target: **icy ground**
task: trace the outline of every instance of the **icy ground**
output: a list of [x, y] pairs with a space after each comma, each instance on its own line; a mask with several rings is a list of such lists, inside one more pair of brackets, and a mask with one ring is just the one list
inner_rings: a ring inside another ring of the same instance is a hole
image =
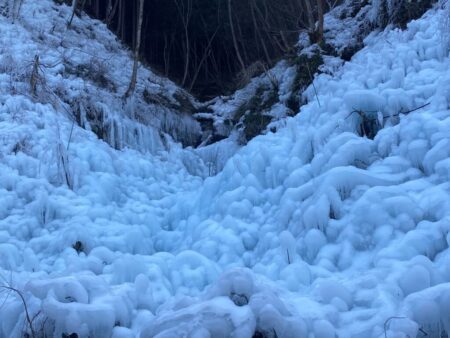
[[[257, 137], [230, 159], [221, 173], [205, 179], [191, 174], [198, 164], [191, 150], [171, 145], [167, 151], [159, 147], [115, 150], [93, 133], [73, 125], [67, 114], [54, 103], [40, 103], [20, 91], [5, 68], [0, 72], [0, 272], [3, 285], [18, 289], [24, 297], [31, 327], [19, 294], [4, 289], [0, 306], [0, 337], [23, 337], [25, 332], [36, 336], [59, 337], [76, 332], [79, 337], [215, 337], [316, 337], [441, 337], [441, 332], [450, 332], [450, 109], [449, 4], [445, 9], [437, 7], [410, 24], [406, 31], [392, 30], [366, 38], [366, 47], [332, 75], [324, 73], [316, 78], [317, 99], [311, 86], [306, 93], [310, 102], [277, 133]], [[27, 29], [0, 16], [0, 53], [15, 47], [18, 55], [32, 56], [33, 49]], [[359, 114], [350, 114], [354, 109], [386, 116], [374, 141], [358, 135]], [[66, 87], [77, 87], [75, 82], [65, 78]], [[51, 1], [43, 0], [39, 4], [49, 8]], [[395, 116], [427, 104], [421, 109]], [[16, 64], [26, 68], [25, 60]]]

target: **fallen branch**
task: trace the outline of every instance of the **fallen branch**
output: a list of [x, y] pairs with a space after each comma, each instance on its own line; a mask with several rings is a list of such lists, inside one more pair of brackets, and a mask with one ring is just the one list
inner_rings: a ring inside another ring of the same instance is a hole
[[[404, 114], [406, 115], [410, 113], [414, 112], [423, 108], [431, 104], [429, 102], [425, 104], [421, 106], [420, 106], [408, 111], [401, 111], [396, 114], [392, 115], [386, 116], [383, 115], [383, 119], [386, 119], [392, 117], [399, 116], [400, 114]], [[355, 109], [345, 117], [345, 119], [349, 118], [352, 114], [356, 113], [362, 117], [368, 113], [376, 113], [379, 111], [365, 111], [352, 108]]]
[[399, 116], [400, 114], [404, 114], [406, 115], [410, 113], [421, 109], [431, 104], [430, 103], [430, 102], [427, 103], [421, 106], [408, 111], [403, 112], [401, 111], [398, 113], [394, 115], [385, 117], [386, 118], [392, 117], [395, 116]]
[[353, 108], [354, 110], [351, 112], [349, 114], [345, 119], [346, 119], [352, 115], [352, 114], [356, 113], [362, 117], [367, 113], [376, 113], [379, 111], [366, 111], [360, 110]]

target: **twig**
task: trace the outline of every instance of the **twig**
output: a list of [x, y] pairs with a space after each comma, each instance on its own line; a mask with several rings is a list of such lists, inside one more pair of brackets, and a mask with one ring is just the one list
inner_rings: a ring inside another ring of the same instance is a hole
[[45, 318], [42, 323], [41, 326], [41, 331], [44, 332], [45, 332], [44, 328], [45, 329], [46, 322], [47, 324], [48, 317], [45, 317]]
[[23, 4], [23, 0], [21, 0], [19, 3], [18, 9], [17, 12], [17, 19], [19, 18], [21, 9]]
[[354, 110], [348, 114], [345, 118], [345, 119], [349, 118], [352, 114], [356, 113], [361, 116], [363, 116], [361, 115], [365, 112], [357, 110]]
[[35, 316], [34, 315], [33, 319], [31, 319], [29, 313], [27, 304], [21, 292], [18, 290], [12, 287], [8, 286], [0, 286], [0, 288], [2, 288], [15, 292], [20, 298], [23, 304], [25, 312], [26, 318], [26, 320], [30, 328], [32, 338], [35, 338], [36, 336], [33, 326], [33, 320], [37, 317]]
[[308, 63], [306, 63], [306, 64], [309, 74], [312, 84], [315, 94], [319, 107], [321, 107], [321, 106], [318, 96], [317, 90], [315, 86], [313, 77], [310, 70]]
[[350, 113], [345, 119], [346, 119], [352, 115], [354, 113], [356, 113], [362, 117], [367, 113], [376, 113], [379, 111], [366, 111], [360, 110], [353, 108], [354, 110], [351, 112]]
[[0, 306], [0, 308], [4, 308], [3, 307], [9, 298], [11, 293], [12, 292], [8, 292], [11, 290], [7, 290], [9, 291], [5, 291], [7, 292], [6, 296]]
[[384, 326], [384, 334], [385, 338], [387, 338], [387, 331], [389, 323], [392, 319], [409, 319], [406, 317], [400, 317], [392, 316], [394, 317], [390, 317], [385, 321]]
[[73, 1], [72, 5], [73, 9], [72, 7], [72, 13], [68, 23], [67, 24], [67, 28], [71, 28], [71, 25], [77, 9], [78, 5], [78, 1], [76, 0], [74, 1]]
[[72, 137], [75, 123], [75, 119], [73, 119], [70, 133], [67, 146], [67, 151], [69, 151], [69, 149], [71, 142]]
[[278, 335], [275, 329], [276, 328], [271, 329], [273, 330], [274, 336], [276, 338], [278, 338]]
[[428, 336], [428, 333], [424, 330], [422, 329], [424, 328], [419, 328], [419, 331], [426, 336]]
[[[109, 58], [103, 57], [101, 57], [87, 51], [74, 47], [66, 46], [63, 43], [62, 46], [63, 47], [66, 49], [71, 49], [71, 50], [86, 54], [96, 59], [103, 60], [104, 62], [111, 61], [111, 60], [117, 58], [113, 55], [112, 54]], [[66, 56], [62, 53], [59, 54], [64, 57]]]
[[41, 70], [42, 71], [43, 71], [42, 67], [47, 68], [53, 68], [61, 64], [62, 64], [63, 61], [58, 61], [53, 64], [47, 65], [42, 63], [40, 64]]
[[[398, 113], [394, 115], [391, 116], [399, 116], [401, 114], [405, 114], [405, 115], [418, 110], [423, 108], [431, 104], [430, 103], [430, 102], [427, 103], [421, 106], [408, 111], [403, 112], [401, 111]], [[387, 118], [390, 116], [386, 117]]]
[[33, 323], [36, 318], [41, 314], [41, 310], [40, 310], [32, 317], [31, 322]]
[[[410, 113], [421, 109], [431, 104], [430, 103], [429, 101], [428, 103], [408, 111], [403, 112], [403, 111], [398, 112], [397, 114], [386, 116], [383, 115], [383, 118], [386, 119], [392, 117], [398, 116], [401, 114], [405, 114], [405, 115]], [[362, 117], [367, 113], [376, 113], [379, 111], [368, 111], [358, 110], [354, 108], [353, 107], [354, 110], [348, 114], [345, 118], [345, 119], [349, 118], [352, 114], [356, 113]]]
[[68, 158], [65, 156], [64, 155], [63, 150], [64, 148], [62, 143], [60, 143], [59, 146], [59, 152], [60, 158], [64, 173], [64, 177], [66, 181], [66, 183], [69, 189], [73, 190], [73, 185], [71, 181], [70, 176], [68, 169]]

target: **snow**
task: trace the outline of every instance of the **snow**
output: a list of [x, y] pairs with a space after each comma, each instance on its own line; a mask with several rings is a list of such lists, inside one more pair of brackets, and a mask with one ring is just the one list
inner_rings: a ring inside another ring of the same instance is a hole
[[[116, 136], [103, 142], [89, 129], [74, 125], [63, 104], [44, 96], [30, 98], [26, 75], [37, 49], [46, 65], [59, 60], [59, 53], [67, 53], [68, 62], [80, 61], [77, 53], [68, 47], [50, 45], [46, 50], [34, 33], [42, 31], [45, 39], [55, 39], [50, 22], [61, 18], [54, 30], [62, 28], [71, 8], [46, 1], [24, 1], [21, 17], [14, 22], [0, 15], [0, 59], [14, 59], [13, 68], [0, 67], [0, 276], [3, 284], [19, 289], [25, 300], [35, 333], [50, 336], [75, 333], [80, 337], [252, 337], [256, 331], [267, 337], [413, 337], [422, 330], [431, 336], [450, 331], [448, 315], [450, 308], [450, 184], [450, 61], [447, 41], [449, 4], [441, 3], [403, 31], [390, 30], [367, 37], [365, 48], [332, 72], [315, 76], [319, 106], [313, 86], [304, 92], [308, 102], [296, 117], [287, 119], [278, 131], [257, 137], [240, 149], [228, 138], [213, 147], [183, 148], [168, 137], [160, 137], [155, 125], [135, 123], [136, 102], [123, 110], [113, 110], [119, 99], [76, 75], [64, 79], [56, 66], [44, 73], [51, 89], [56, 81], [76, 98], [86, 85], [91, 101], [100, 105], [111, 119], [123, 127], [120, 147], [116, 145]], [[19, 337], [31, 332], [19, 294], [3, 289], [0, 310], [0, 337]], [[84, 28], [90, 26], [121, 57], [107, 75], [124, 90], [128, 71], [119, 63], [131, 65], [131, 59], [102, 24], [85, 17], [73, 23], [82, 33], [68, 32], [72, 43], [89, 34]], [[355, 109], [380, 111], [386, 119], [373, 140], [358, 135], [359, 119], [347, 116]], [[150, 76], [170, 93], [176, 92], [176, 87], [141, 67], [145, 79]], [[280, 65], [274, 72], [281, 78], [291, 73]], [[424, 108], [405, 114], [394, 115], [428, 104]], [[100, 43], [101, 53], [109, 53]]]

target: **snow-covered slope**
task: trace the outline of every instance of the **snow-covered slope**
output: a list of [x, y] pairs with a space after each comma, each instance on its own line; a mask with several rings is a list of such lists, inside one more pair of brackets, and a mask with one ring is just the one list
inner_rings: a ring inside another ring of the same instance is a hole
[[[255, 138], [230, 159], [219, 174], [204, 180], [189, 173], [206, 170], [189, 149], [184, 150], [174, 145], [148, 153], [125, 147], [120, 151], [97, 139], [96, 134], [76, 126], [58, 105], [25, 96], [21, 90], [15, 91], [17, 81], [5, 70], [0, 75], [0, 275], [4, 285], [20, 290], [26, 309], [18, 293], [4, 288], [0, 312], [0, 337], [19, 337], [27, 334], [58, 337], [75, 333], [80, 337], [392, 337], [439, 336], [442, 331], [450, 332], [450, 126], [450, 76], [449, 5], [445, 8], [436, 7], [403, 31], [395, 30], [368, 37], [367, 46], [332, 75], [320, 74], [312, 87], [306, 91], [309, 103], [278, 132]], [[14, 57], [25, 54], [20, 46], [31, 42], [20, 21], [13, 25], [0, 16], [1, 47]], [[385, 118], [374, 140], [359, 136], [360, 116], [354, 109]]]
[[[73, 10], [69, 7], [49, 1], [24, 1], [19, 14], [12, 13], [8, 10], [16, 1], [1, 1], [0, 2], [0, 73], [2, 77], [1, 92], [34, 97], [35, 101], [50, 104], [63, 114], [72, 116], [80, 126], [93, 131], [101, 138], [117, 149], [129, 147], [143, 151], [155, 152], [163, 148], [160, 131], [170, 134], [172, 138], [187, 145], [195, 144], [201, 133], [200, 127], [183, 105], [195, 105], [195, 101], [184, 91], [180, 89], [172, 82], [153, 73], [145, 67], [139, 67], [139, 75], [135, 95], [129, 101], [123, 98], [130, 81], [132, 65], [132, 55], [100, 21], [90, 19], [85, 15], [81, 18], [75, 17], [70, 28], [66, 26]], [[35, 90], [30, 89], [31, 81], [35, 82]]]

